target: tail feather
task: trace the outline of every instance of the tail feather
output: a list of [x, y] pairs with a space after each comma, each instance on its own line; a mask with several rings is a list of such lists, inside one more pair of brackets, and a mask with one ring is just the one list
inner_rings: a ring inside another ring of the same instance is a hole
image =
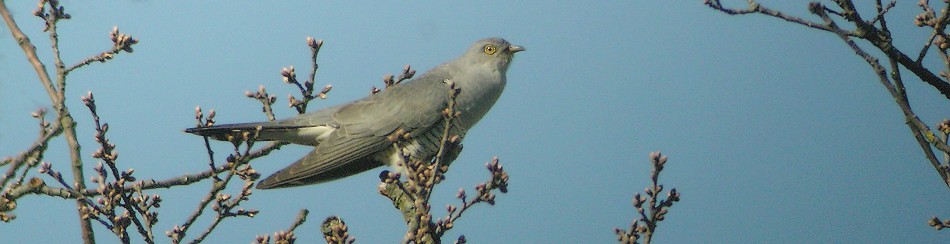
[[272, 140], [279, 139], [269, 135], [292, 131], [307, 126], [287, 125], [282, 125], [271, 122], [258, 122], [256, 123], [245, 123], [231, 124], [217, 125], [205, 127], [197, 127], [185, 129], [184, 132], [202, 136], [206, 136], [218, 140], [228, 140], [228, 136], [238, 136], [244, 132], [251, 132], [261, 128], [261, 133], [256, 140]]

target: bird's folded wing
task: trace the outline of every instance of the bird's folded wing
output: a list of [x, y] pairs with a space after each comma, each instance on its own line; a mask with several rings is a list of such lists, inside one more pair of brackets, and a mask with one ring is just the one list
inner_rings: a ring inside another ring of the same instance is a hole
[[357, 138], [339, 138], [340, 133], [334, 133], [331, 137], [319, 145], [305, 156], [289, 166], [277, 172], [263, 180], [258, 184], [257, 188], [264, 189], [288, 187], [326, 182], [358, 173], [380, 166], [381, 162], [376, 162], [371, 156], [376, 153], [385, 149], [392, 144], [384, 137], [369, 136]]
[[370, 134], [378, 136], [385, 136], [400, 128], [409, 131], [428, 128], [442, 119], [442, 110], [446, 107], [449, 100], [448, 86], [443, 81], [447, 76], [432, 71], [415, 80], [388, 88], [383, 92], [345, 106], [332, 115], [334, 120], [339, 124], [346, 134], [353, 135], [363, 135]]

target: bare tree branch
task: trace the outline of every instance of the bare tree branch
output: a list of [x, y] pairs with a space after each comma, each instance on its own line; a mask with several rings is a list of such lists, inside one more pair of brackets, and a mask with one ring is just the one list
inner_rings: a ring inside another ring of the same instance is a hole
[[[2, 16], [15, 39], [23, 50], [28, 60], [33, 66], [40, 80], [44, 85], [58, 115], [58, 124], [62, 124], [66, 133], [69, 146], [73, 149], [70, 150], [74, 168], [74, 176], [78, 188], [83, 189], [84, 187], [81, 161], [79, 159], [74, 127], [72, 119], [67, 110], [63, 98], [63, 93], [57, 92], [47, 71], [44, 64], [38, 58], [35, 51], [35, 47], [30, 40], [19, 28], [6, 6], [4, 1], [0, 1], [0, 16]], [[80, 218], [80, 224], [82, 229], [83, 237], [85, 243], [94, 243], [94, 235], [89, 220]], [[51, 18], [43, 18], [49, 23], [55, 24], [61, 17], [59, 10], [54, 2], [50, 2], [53, 13]], [[56, 40], [55, 27], [50, 33], [57, 59], [59, 55], [56, 46]], [[42, 17], [45, 2], [41, 1], [38, 9], [35, 14]], [[77, 201], [77, 209], [82, 209], [82, 203]], [[64, 79], [61, 79], [61, 87], [64, 83]]]
[[[754, 0], [747, 1], [749, 8], [745, 10], [724, 8], [719, 0], [705, 0], [705, 4], [712, 8], [731, 15], [736, 15], [758, 13], [817, 29], [851, 37], [855, 37], [866, 40], [888, 56], [895, 59], [903, 66], [919, 77], [923, 81], [936, 89], [950, 100], [950, 84], [923, 66], [922, 59], [923, 55], [919, 55], [918, 60], [914, 60], [898, 49], [894, 47], [889, 34], [876, 27], [870, 22], [864, 21], [849, 0], [835, 0], [834, 2], [842, 8], [842, 13], [833, 12], [839, 14], [848, 21], [855, 24], [855, 30], [851, 31], [845, 30], [836, 26], [829, 26], [827, 19], [825, 24], [819, 24], [803, 20], [797, 17], [787, 15], [781, 12], [764, 7]], [[820, 12], [827, 13], [832, 10], [817, 2], [811, 2], [808, 9], [816, 15]], [[878, 20], [883, 17], [874, 17]], [[941, 29], [946, 27], [942, 25]]]
[[[886, 18], [887, 12], [897, 4], [893, 0], [885, 6], [881, 0], [875, 0], [876, 13], [873, 18], [867, 22], [857, 10], [852, 0], [832, 0], [840, 10], [831, 9], [819, 2], [809, 3], [809, 11], [823, 20], [824, 24], [806, 23], [774, 10], [762, 11], [763, 7], [753, 0], [748, 0], [749, 10], [737, 10], [722, 7], [720, 0], [706, 0], [705, 4], [714, 9], [732, 15], [739, 14], [760, 13], [813, 28], [834, 33], [871, 67], [880, 82], [887, 90], [904, 115], [905, 122], [927, 159], [937, 172], [946, 186], [950, 189], [950, 162], [941, 162], [934, 149], [941, 151], [945, 156], [945, 161], [950, 160], [950, 147], [947, 142], [947, 135], [950, 131], [950, 120], [940, 124], [938, 133], [933, 132], [912, 110], [901, 74], [901, 67], [905, 68], [950, 100], [950, 83], [946, 82], [950, 74], [950, 59], [947, 54], [950, 49], [946, 27], [950, 19], [950, 3], [943, 1], [944, 5], [939, 16], [926, 0], [918, 2], [923, 12], [915, 17], [915, 24], [919, 27], [932, 28], [933, 32], [927, 39], [916, 59], [911, 58], [893, 44], [893, 40]], [[936, 51], [945, 65], [939, 76], [924, 66], [923, 60], [933, 44], [938, 47]], [[889, 67], [883, 66], [878, 59], [858, 45], [854, 39], [867, 41], [887, 57]], [[935, 216], [928, 223], [939, 230], [950, 225], [950, 221], [944, 223]], [[838, 17], [854, 25], [853, 30], [845, 30], [835, 21]]]
[[[651, 185], [644, 190], [646, 197], [638, 193], [633, 197], [633, 204], [639, 214], [639, 218], [633, 220], [629, 229], [625, 230], [616, 227], [614, 230], [618, 237], [618, 242], [628, 244], [638, 243], [642, 236], [644, 244], [650, 244], [658, 223], [664, 220], [666, 215], [674, 203], [680, 200], [680, 194], [674, 187], [670, 190], [665, 199], [660, 199], [660, 194], [664, 189], [663, 185], [659, 184], [659, 175], [663, 169], [668, 157], [658, 152], [653, 152], [650, 155], [652, 169], [651, 174]], [[646, 207], [644, 209], [644, 203], [649, 203]]]
[[[470, 201], [462, 188], [456, 197], [462, 201], [461, 210], [453, 205], [447, 206], [448, 217], [434, 219], [431, 213], [430, 198], [435, 186], [443, 180], [451, 162], [455, 160], [461, 148], [460, 142], [461, 138], [457, 135], [451, 134], [451, 128], [458, 125], [453, 121], [461, 115], [455, 108], [455, 99], [460, 91], [451, 80], [446, 80], [450, 99], [443, 113], [443, 131], [440, 141], [439, 150], [433, 158], [428, 160], [411, 159], [403, 150], [402, 141], [408, 138], [408, 134], [400, 130], [390, 136], [394, 149], [403, 156], [401, 165], [406, 168], [408, 174], [403, 181], [401, 174], [384, 171], [379, 175], [382, 183], [379, 187], [379, 192], [391, 200], [395, 208], [401, 212], [408, 229], [402, 242], [423, 243], [440, 243], [444, 234], [454, 226], [455, 221], [459, 219], [466, 210], [482, 202], [494, 205], [494, 189], [506, 194], [508, 175], [495, 157], [486, 167], [492, 175], [490, 180], [475, 186], [478, 195]], [[399, 83], [394, 81], [390, 74], [383, 78], [388, 87]], [[409, 76], [413, 73], [407, 65], [403, 73]], [[459, 240], [465, 240], [461, 236]]]

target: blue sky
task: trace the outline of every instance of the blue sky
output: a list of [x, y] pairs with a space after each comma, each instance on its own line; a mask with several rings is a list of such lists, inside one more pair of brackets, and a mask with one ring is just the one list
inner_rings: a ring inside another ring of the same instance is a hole
[[[95, 166], [92, 120], [78, 97], [94, 91], [102, 119], [111, 125], [109, 136], [121, 154], [119, 168], [134, 168], [139, 179], [161, 179], [205, 170], [207, 158], [201, 138], [181, 132], [194, 124], [194, 106], [217, 110], [219, 124], [265, 120], [257, 103], [242, 94], [263, 84], [278, 98], [277, 117], [290, 117], [296, 112], [282, 106], [295, 88], [280, 83], [279, 69], [293, 64], [301, 75], [310, 62], [305, 36], [326, 40], [319, 59], [318, 85], [334, 84], [328, 99], [310, 104], [316, 109], [361, 98], [388, 73], [395, 73], [408, 63], [420, 72], [456, 57], [477, 39], [496, 36], [526, 47], [509, 69], [507, 89], [493, 109], [466, 137], [465, 149], [435, 193], [435, 216], [443, 215], [441, 206], [457, 203], [453, 196], [460, 186], [469, 189], [488, 177], [483, 164], [497, 155], [511, 176], [509, 194], [498, 195], [496, 206], [478, 206], [464, 216], [448, 236], [466, 235], [473, 243], [613, 243], [613, 227], [626, 228], [635, 215], [629, 199], [649, 184], [648, 152], [660, 150], [670, 157], [661, 182], [682, 192], [682, 199], [660, 225], [655, 240], [666, 243], [859, 243], [874, 242], [937, 243], [948, 235], [925, 225], [930, 216], [949, 216], [947, 189], [923, 155], [903, 122], [901, 112], [864, 62], [835, 36], [762, 16], [729, 16], [707, 8], [698, 1], [621, 1], [590, 3], [506, 2], [358, 2], [338, 3], [290, 2], [195, 3], [186, 1], [63, 1], [73, 19], [60, 23], [61, 52], [68, 65], [109, 48], [108, 32], [115, 26], [141, 40], [133, 53], [74, 72], [69, 77], [67, 100], [77, 120], [86, 165]], [[350, 225], [350, 232], [360, 243], [389, 243], [401, 239], [405, 229], [398, 213], [385, 198], [375, 193], [380, 169], [318, 186], [256, 192], [241, 206], [262, 211], [255, 219], [228, 219], [209, 238], [216, 243], [251, 242], [254, 236], [287, 228], [300, 208], [310, 209], [310, 220], [295, 233], [305, 243], [320, 241], [319, 223], [328, 215], [339, 215]], [[36, 137], [35, 121], [28, 113], [51, 104], [6, 28], [0, 30], [0, 155], [12, 155], [27, 147]], [[73, 202], [41, 196], [20, 199], [15, 223], [0, 224], [0, 233], [6, 241], [43, 243], [76, 242], [79, 237]], [[206, 182], [157, 192], [164, 198], [157, 234], [183, 222], [210, 185]], [[889, 16], [898, 46], [916, 54], [929, 32], [912, 25], [917, 1], [901, 1]], [[914, 77], [905, 80], [914, 106], [924, 121], [932, 125], [946, 117], [947, 100]], [[21, 27], [31, 36], [49, 69], [53, 66], [42, 24], [32, 15], [33, 1], [7, 2]], [[282, 168], [311, 149], [291, 145], [252, 164], [265, 175]], [[58, 138], [45, 158], [59, 170], [68, 169], [64, 142]], [[763, 3], [799, 16], [807, 13], [804, 1], [767, 1]], [[96, 228], [101, 243], [118, 242], [107, 230]], [[220, 162], [229, 148], [228, 143], [215, 143]], [[929, 58], [929, 66], [938, 67], [942, 62]]]

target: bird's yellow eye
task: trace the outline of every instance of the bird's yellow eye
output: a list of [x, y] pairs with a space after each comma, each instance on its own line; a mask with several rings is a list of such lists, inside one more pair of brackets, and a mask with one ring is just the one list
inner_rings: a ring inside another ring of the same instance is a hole
[[484, 52], [489, 55], [492, 55], [496, 53], [497, 49], [494, 45], [489, 45], [491, 44], [484, 46]]

